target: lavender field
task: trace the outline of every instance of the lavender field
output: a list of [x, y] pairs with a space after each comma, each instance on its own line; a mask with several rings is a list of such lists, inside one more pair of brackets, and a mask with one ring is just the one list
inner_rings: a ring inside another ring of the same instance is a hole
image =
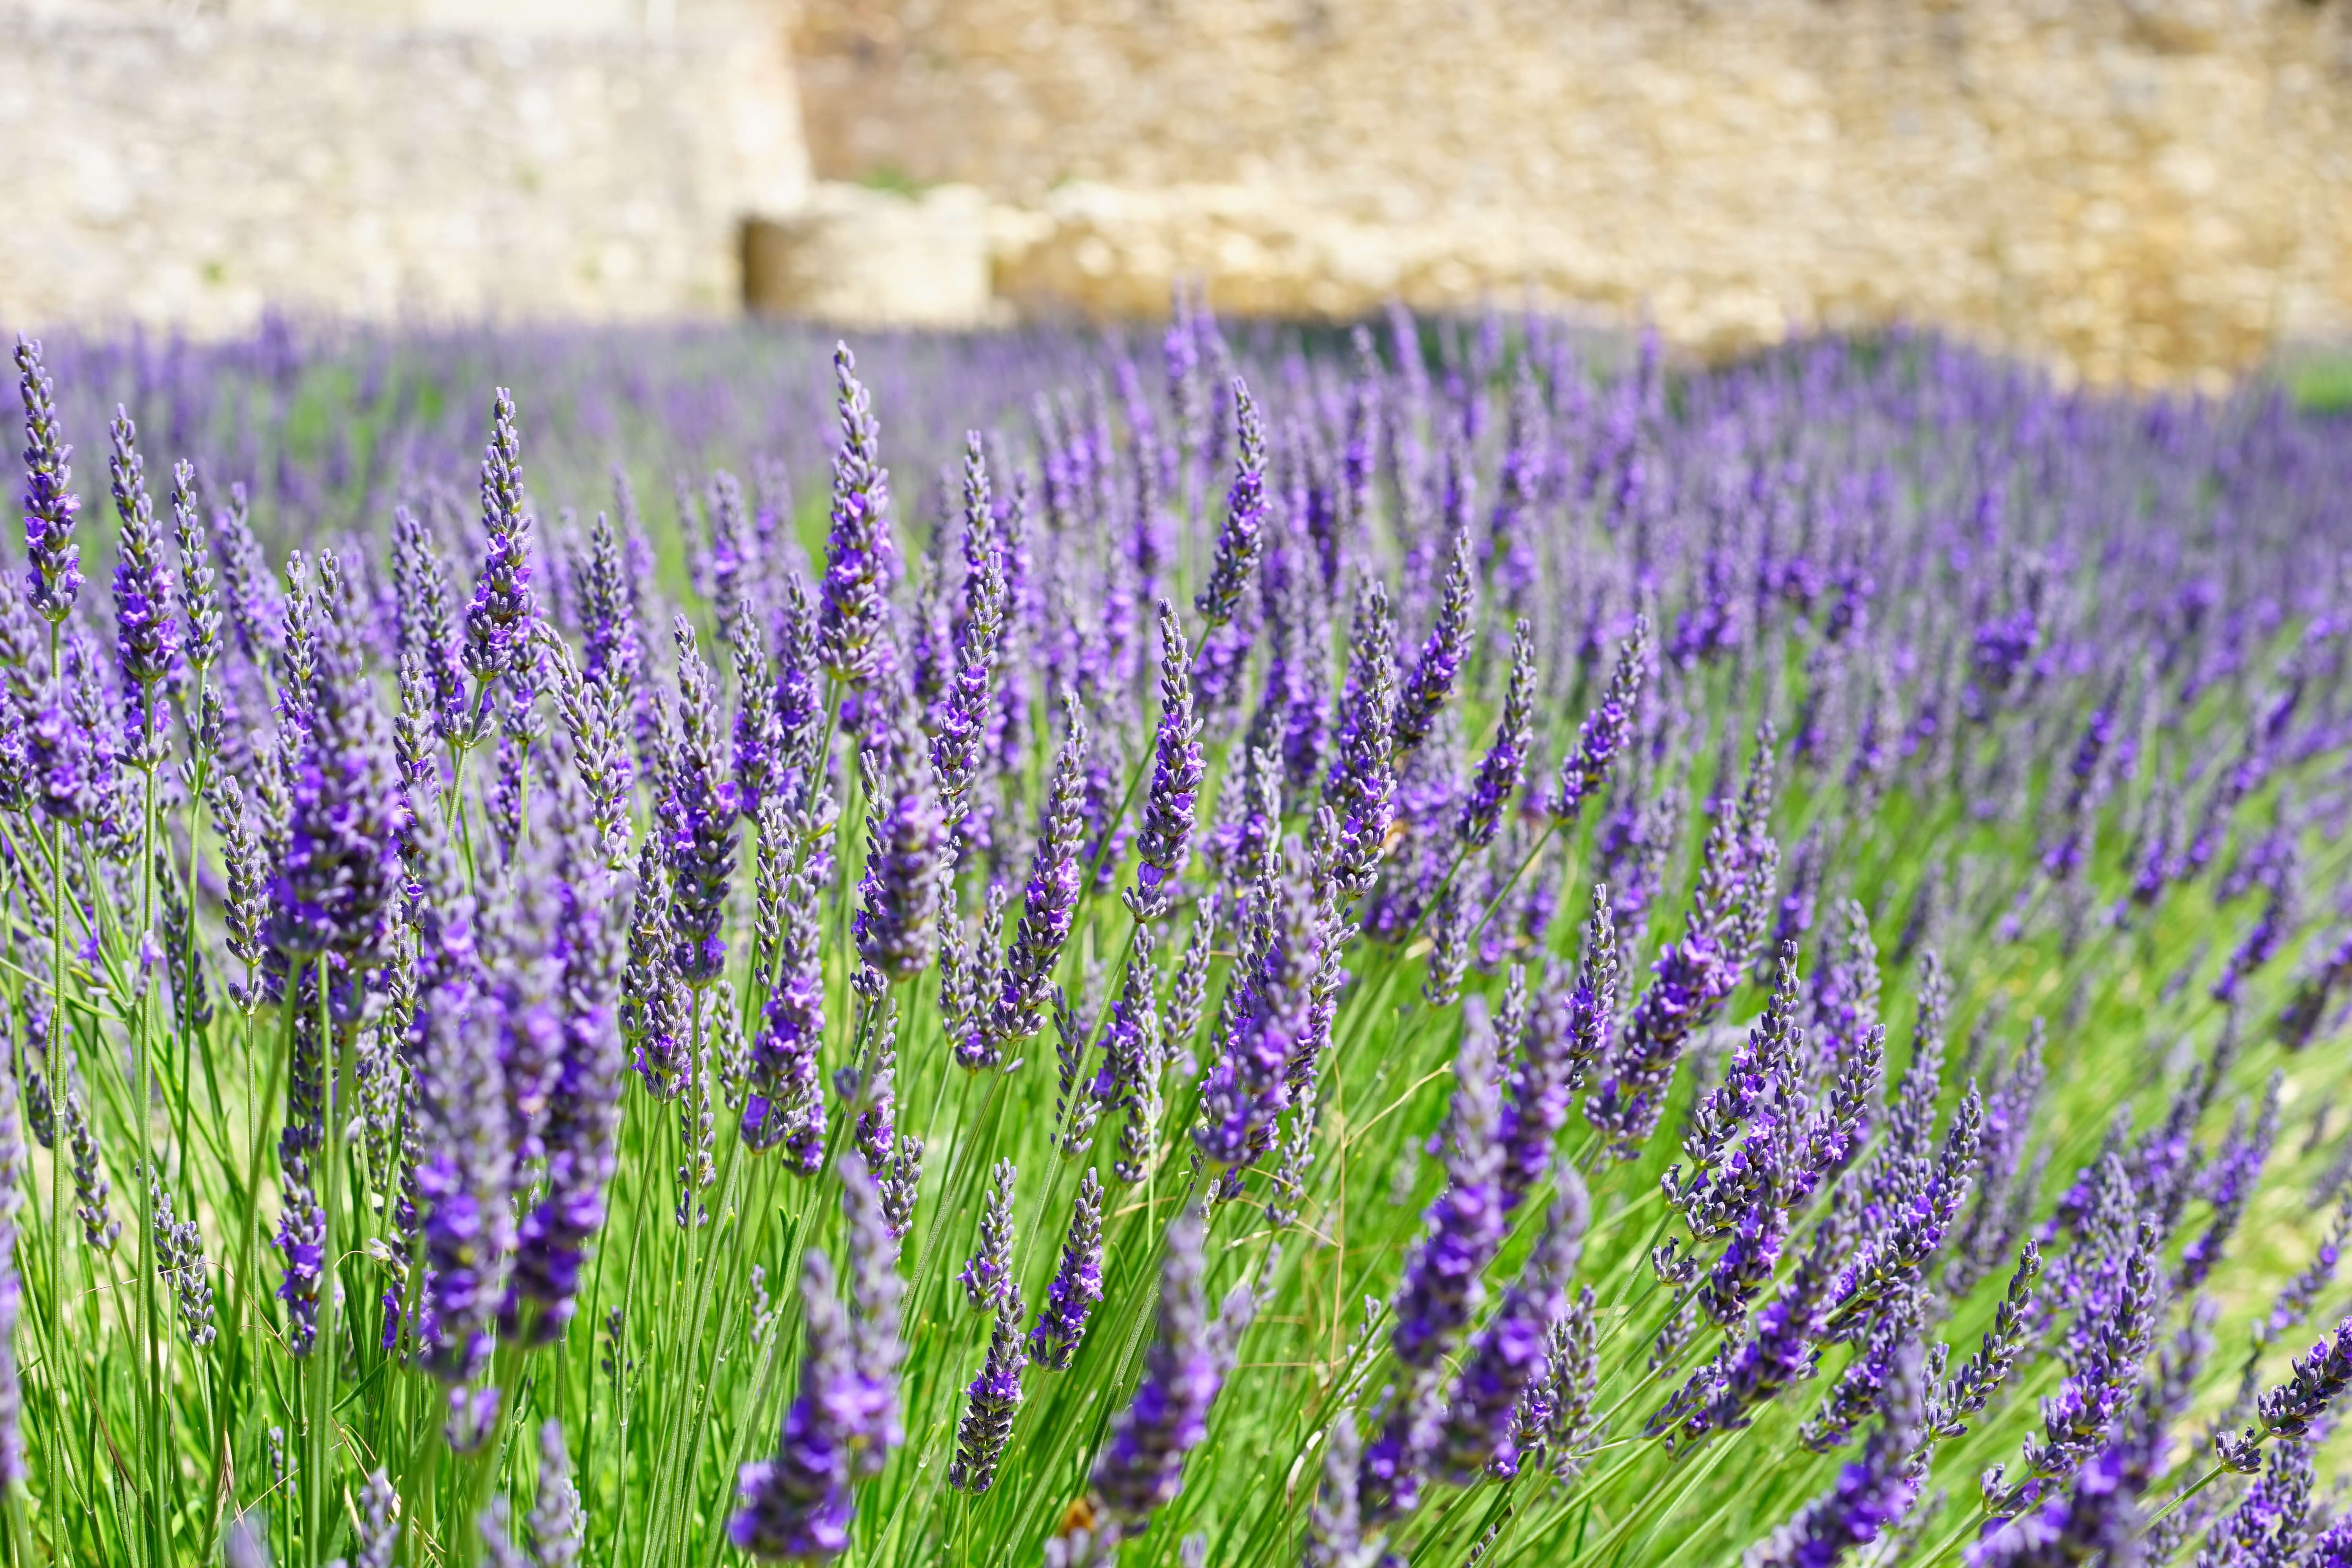
[[1385, 321], [1349, 333], [1218, 321], [1181, 306], [1166, 330], [833, 340], [800, 328], [380, 334], [274, 321], [243, 342], [18, 339], [25, 542], [0, 576], [0, 1548], [9, 1563], [1100, 1566], [2352, 1565], [2352, 1512], [2332, 1431], [2352, 1382], [2352, 426], [2255, 386], [2222, 402], [2079, 393], [1927, 335], [1809, 340], [1719, 368], [1677, 367], [1538, 318]]

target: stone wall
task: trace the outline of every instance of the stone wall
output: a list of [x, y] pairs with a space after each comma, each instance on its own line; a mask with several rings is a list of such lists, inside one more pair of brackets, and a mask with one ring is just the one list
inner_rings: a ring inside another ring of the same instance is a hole
[[2285, 342], [2352, 332], [2352, 4], [2340, 0], [806, 0], [794, 53], [815, 171], [835, 179], [975, 183], [995, 201], [991, 237], [998, 291], [1025, 303], [1069, 302], [1102, 313], [1158, 311], [1177, 278], [1205, 278], [1214, 303], [1233, 310], [1356, 312], [1393, 295], [1433, 307], [1532, 295], [1651, 314], [1673, 339], [1706, 349], [1753, 344], [1799, 326], [1917, 319], [2050, 358], [2098, 380], [2219, 380]]
[[268, 305], [379, 317], [627, 317], [731, 310], [740, 299], [739, 225], [747, 216], [800, 208], [809, 187], [782, 7], [703, 0], [269, 0], [227, 6], [137, 0], [44, 5], [0, 0], [0, 175], [10, 214], [0, 228], [0, 322], [21, 325], [131, 319], [214, 332], [239, 330]]

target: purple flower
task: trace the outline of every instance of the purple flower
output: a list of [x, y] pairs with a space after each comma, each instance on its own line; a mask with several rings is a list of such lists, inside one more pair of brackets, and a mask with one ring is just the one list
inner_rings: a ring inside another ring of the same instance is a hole
[[1515, 623], [1511, 668], [1504, 711], [1493, 744], [1481, 761], [1461, 810], [1455, 835], [1463, 845], [1475, 848], [1491, 845], [1511, 793], [1517, 787], [1533, 738], [1536, 670], [1532, 623], [1523, 618]]
[[943, 812], [951, 827], [961, 827], [977, 778], [986, 728], [994, 706], [991, 680], [1002, 651], [1008, 594], [1003, 562], [995, 542], [995, 522], [979, 433], [967, 433], [963, 477], [966, 615], [956, 637], [954, 673], [938, 710], [932, 747]]
[[1188, 860], [1204, 766], [1198, 723], [1192, 713], [1190, 680], [1191, 656], [1173, 608], [1163, 599], [1159, 605], [1161, 641], [1160, 715], [1155, 734], [1153, 774], [1147, 797], [1139, 845], [1140, 859], [1135, 885], [1126, 896], [1127, 906], [1139, 921], [1159, 918], [1168, 912]]
[[1631, 633], [1620, 648], [1614, 673], [1603, 699], [1583, 721], [1578, 750], [1563, 762], [1552, 815], [1562, 822], [1574, 823], [1585, 802], [1600, 791], [1615, 760], [1633, 735], [1650, 653], [1650, 625], [1646, 616], [1636, 615]]
[[668, 918], [675, 971], [689, 988], [705, 989], [720, 975], [726, 950], [721, 930], [737, 848], [736, 815], [722, 779], [718, 702], [710, 668], [698, 653], [692, 626], [680, 615], [674, 624], [679, 658], [680, 729], [659, 811], [672, 886]]
[[745, 1143], [755, 1152], [782, 1145], [787, 1165], [802, 1175], [814, 1175], [823, 1167], [826, 1106], [819, 1058], [824, 1026], [824, 984], [822, 963], [822, 900], [813, 865], [822, 827], [804, 817], [793, 837], [803, 847], [786, 883], [780, 913], [782, 924], [769, 995], [762, 1013], [762, 1027], [751, 1047], [751, 1071], [740, 1125]]
[[1087, 780], [1087, 731], [1074, 709], [1070, 717], [1070, 732], [1061, 749], [1039, 819], [1020, 921], [996, 979], [996, 995], [958, 1049], [958, 1058], [966, 1068], [990, 1068], [999, 1064], [1004, 1046], [1032, 1037], [1042, 1026], [1046, 991], [1074, 923], [1080, 889], [1078, 851], [1084, 834], [1083, 797]]
[[737, 702], [732, 731], [734, 806], [744, 817], [757, 819], [761, 804], [781, 781], [784, 764], [782, 733], [771, 697], [775, 681], [750, 595], [736, 598], [730, 620], [721, 624], [722, 636], [731, 650]]
[[1255, 1297], [1246, 1285], [1235, 1287], [1213, 1324], [1208, 1316], [1202, 1249], [1206, 1229], [1197, 1210], [1189, 1207], [1170, 1223], [1161, 1273], [1158, 1331], [1145, 1356], [1143, 1376], [1134, 1396], [1118, 1416], [1092, 1468], [1093, 1487], [1109, 1510], [1128, 1526], [1139, 1525], [1179, 1495], [1185, 1458], [1206, 1437], [1207, 1419], [1242, 1333], [1255, 1312]]
[[1440, 1479], [1455, 1485], [1469, 1485], [1486, 1471], [1507, 1478], [1517, 1473], [1519, 1460], [1511, 1420], [1524, 1395], [1548, 1362], [1549, 1331], [1566, 1311], [1565, 1284], [1574, 1272], [1591, 1208], [1583, 1184], [1568, 1170], [1541, 1239], [1495, 1315], [1473, 1344], [1454, 1385], [1432, 1463]]
[[1409, 1257], [1392, 1304], [1391, 1348], [1402, 1364], [1420, 1372], [1433, 1366], [1450, 1352], [1483, 1297], [1481, 1276], [1501, 1244], [1506, 1227], [1496, 1067], [1496, 1044], [1483, 1006], [1474, 1001], [1464, 1007], [1464, 1026], [1446, 1131], [1445, 1163], [1449, 1183], [1426, 1212], [1423, 1237]]
[[2130, 1235], [2103, 1237], [2098, 1254], [2071, 1284], [2072, 1298], [2080, 1303], [2059, 1352], [2068, 1374], [2058, 1393], [2042, 1400], [2042, 1436], [2028, 1439], [2023, 1451], [2025, 1479], [2003, 1493], [1989, 1485], [1986, 1494], [1997, 1511], [2011, 1512], [2031, 1495], [2027, 1489], [2034, 1481], [2064, 1477], [2099, 1451], [2114, 1421], [2134, 1396], [2162, 1305], [2158, 1234], [2151, 1218], [2142, 1215]]
[[1831, 1489], [1806, 1505], [1744, 1559], [1745, 1568], [1829, 1568], [1853, 1549], [1870, 1544], [1908, 1513], [1918, 1486], [1908, 1462], [1920, 1436], [1923, 1404], [1920, 1356], [1916, 1341], [1906, 1340], [1890, 1356], [1884, 1372], [1883, 1417], [1859, 1458], [1843, 1467]]
[[2192, 1382], [2191, 1371], [2159, 1378], [2065, 1486], [2043, 1489], [2037, 1501], [1967, 1548], [1967, 1568], [2063, 1568], [2071, 1564], [2131, 1563], [2146, 1522], [2140, 1500], [2168, 1446], [2165, 1428], [2173, 1413], [2167, 1395]]
[[356, 606], [332, 604], [322, 635], [310, 722], [293, 784], [290, 835], [275, 882], [276, 910], [270, 941], [295, 961], [331, 952], [357, 969], [366, 967], [383, 944], [386, 909], [400, 888], [400, 838], [405, 825], [404, 795], [390, 744], [389, 727], [376, 702], [352, 622]]
[[1581, 969], [1573, 991], [1547, 990], [1531, 1010], [1510, 1069], [1507, 1096], [1502, 1108], [1497, 1136], [1503, 1148], [1502, 1180], [1506, 1210], [1514, 1209], [1549, 1171], [1558, 1133], [1566, 1121], [1570, 1100], [1604, 1046], [1613, 1014], [1618, 966], [1615, 935], [1609, 916], [1607, 886], [1596, 885]]
[[683, 1086], [689, 1047], [683, 987], [675, 963], [670, 928], [671, 881], [660, 836], [649, 834], [639, 851], [628, 941], [628, 961], [622, 981], [621, 1018], [625, 1035], [634, 1043], [636, 1067], [650, 1091], [661, 1100], [676, 1097]]
[[1368, 1561], [1361, 1526], [1358, 1481], [1362, 1447], [1353, 1413], [1343, 1409], [1330, 1429], [1326, 1444], [1322, 1479], [1310, 1517], [1305, 1568], [1363, 1568]]
[[990, 1192], [982, 1219], [978, 1247], [957, 1278], [973, 1309], [980, 1311], [992, 1311], [1013, 1287], [1010, 1278], [1016, 1172], [1013, 1162], [1000, 1159], [993, 1167]]
[[556, 889], [561, 910], [552, 957], [559, 963], [562, 1001], [559, 1059], [548, 1099], [542, 1139], [546, 1151], [545, 1183], [540, 1202], [520, 1225], [514, 1285], [516, 1293], [542, 1308], [535, 1337], [542, 1343], [557, 1338], [572, 1316], [587, 1248], [605, 1223], [607, 1188], [615, 1172], [624, 1054], [615, 1015], [622, 934], [605, 917], [608, 891], [599, 876], [583, 884], [569, 878]]
[[1270, 1148], [1277, 1120], [1290, 1102], [1288, 1081], [1293, 1057], [1308, 1035], [1314, 984], [1322, 960], [1309, 887], [1294, 858], [1260, 894], [1261, 939], [1247, 973], [1246, 996], [1239, 994], [1216, 1061], [1203, 1084], [1200, 1101], [1202, 1120], [1192, 1134], [1203, 1158], [1229, 1171], [1247, 1165]]
[[2213, 1211], [2207, 1228], [2183, 1248], [2176, 1287], [2182, 1291], [2193, 1291], [2203, 1284], [2221, 1258], [2260, 1176], [2276, 1137], [2284, 1074], [2273, 1073], [2260, 1114], [2251, 1132], [2245, 1126], [2242, 1107], [2228, 1140], [2205, 1179], [2205, 1193]]
[[2260, 916], [2231, 957], [2211, 988], [2212, 1000], [2225, 1004], [2235, 1002], [2244, 979], [2267, 963], [2294, 934], [2299, 921], [2297, 871], [2290, 851], [2268, 876], [2268, 896]]
[[1538, 583], [1538, 552], [1531, 531], [1546, 479], [1546, 437], [1543, 395], [1529, 358], [1520, 357], [1511, 386], [1506, 442], [1500, 467], [1500, 497], [1490, 521], [1485, 563], [1491, 580], [1499, 585], [1503, 602], [1516, 612], [1527, 609]]
[[1618, 1159], [1634, 1158], [1661, 1117], [1678, 1059], [1694, 1034], [1718, 1012], [1748, 966], [1749, 949], [1762, 938], [1777, 869], [1777, 849], [1769, 832], [1775, 734], [1769, 721], [1759, 728], [1747, 779], [1736, 807], [1726, 802], [1708, 835], [1683, 938], [1664, 946], [1653, 967], [1655, 978], [1638, 1003], [1597, 1091], [1584, 1102], [1588, 1121], [1610, 1141]]
[[[587, 679], [601, 686], [627, 687], [636, 677], [643, 655], [633, 587], [623, 562], [620, 544], [607, 514], [599, 510], [589, 533], [587, 560], [579, 580], [581, 601], [579, 616], [583, 629], [581, 658]], [[616, 472], [616, 482], [625, 484], [625, 476]]]
[[845, 345], [837, 345], [834, 358], [843, 442], [833, 458], [831, 514], [826, 566], [821, 585], [817, 662], [838, 680], [856, 686], [870, 682], [882, 669], [888, 636], [888, 591], [897, 563], [888, 527], [888, 471], [878, 464], [879, 427], [871, 412], [870, 395], [855, 374], [856, 360]]
[[1799, 1441], [1815, 1453], [1827, 1453], [1851, 1441], [1855, 1428], [1883, 1409], [1888, 1390], [1904, 1363], [1917, 1357], [1920, 1303], [1916, 1296], [1905, 1296], [1887, 1303], [1873, 1321], [1859, 1354], [1848, 1364], [1814, 1414], [1799, 1427]]
[[2030, 1239], [2021, 1246], [2017, 1264], [1990, 1328], [1982, 1336], [1979, 1349], [1938, 1391], [1931, 1391], [1924, 1430], [1931, 1440], [1945, 1440], [1967, 1432], [1966, 1418], [1981, 1412], [2010, 1374], [2033, 1328], [2036, 1289], [2042, 1267], [2038, 1247]]
[[[1727, 1185], [1734, 1194], [1754, 1183], [1717, 1169], [1735, 1142], [1759, 1118], [1777, 1123], [1766, 1110], [1769, 1103], [1797, 1089], [1803, 1041], [1793, 1022], [1799, 998], [1796, 943], [1790, 940], [1780, 944], [1776, 983], [1765, 1011], [1726, 1064], [1723, 1079], [1693, 1107], [1683, 1148], [1692, 1163], [1690, 1178], [1681, 1179], [1679, 1167], [1669, 1173], [1669, 1193], [1695, 1226], [1703, 1226], [1701, 1215], [1713, 1209], [1720, 1218]], [[1793, 1134], [1794, 1128], [1774, 1124], [1772, 1144]]]
[[1475, 596], [1467, 531], [1458, 530], [1454, 535], [1444, 591], [1436, 617], [1398, 700], [1392, 737], [1393, 754], [1400, 759], [1420, 747], [1430, 736], [1450, 699], [1467, 652]]
[[2290, 1380], [2262, 1394], [2257, 1408], [2263, 1436], [2305, 1437], [2352, 1379], [2352, 1318], [2339, 1325], [2332, 1341], [2323, 1341], [2293, 1363]]
[[904, 1289], [895, 1271], [898, 1254], [896, 1232], [889, 1224], [885, 1194], [853, 1166], [844, 1165], [842, 1174], [849, 1256], [852, 1352], [860, 1390], [852, 1433], [856, 1473], [867, 1478], [880, 1474], [889, 1452], [903, 1440], [898, 1377], [905, 1351], [899, 1337], [900, 1302]]
[[465, 738], [458, 732], [466, 716], [465, 691], [450, 622], [447, 576], [440, 543], [427, 525], [404, 506], [394, 510], [393, 568], [403, 661], [415, 660], [426, 683], [434, 732], [444, 741]]
[[[525, 510], [514, 406], [509, 392], [502, 386], [494, 393], [492, 435], [480, 468], [481, 513], [489, 545], [466, 614], [465, 666], [475, 677], [486, 706], [488, 684], [499, 675], [523, 673], [530, 658], [530, 626], [536, 615], [528, 545], [533, 520]], [[486, 709], [478, 707], [474, 717], [477, 734]]]
[[1757, 1313], [1747, 1338], [1728, 1342], [1714, 1360], [1701, 1368], [1645, 1423], [1644, 1435], [1673, 1434], [1668, 1447], [1678, 1448], [1750, 1424], [1755, 1410], [1794, 1384], [1811, 1378], [1819, 1363], [1825, 1301], [1833, 1280], [1842, 1241], [1835, 1226], [1827, 1221], [1816, 1226], [1811, 1242], [1774, 1297]]
[[434, 1368], [447, 1381], [460, 1384], [473, 1377], [488, 1358], [490, 1326], [504, 1302], [516, 1237], [510, 1190], [513, 1164], [497, 1047], [500, 1020], [494, 1004], [457, 981], [437, 985], [419, 1000], [422, 1047], [416, 1087], [424, 1152], [415, 1179], [423, 1204], [427, 1279], [425, 1306], [436, 1324], [436, 1341], [429, 1349]]
[[86, 821], [100, 816], [113, 799], [116, 781], [113, 742], [120, 727], [106, 721], [98, 659], [87, 634], [78, 626], [66, 628], [58, 679], [47, 682], [23, 742], [28, 792], [47, 816], [61, 824]]
[[1396, 784], [1391, 754], [1396, 706], [1394, 624], [1384, 589], [1377, 578], [1367, 580], [1358, 594], [1349, 637], [1349, 666], [1333, 760], [1324, 788], [1324, 801], [1337, 815], [1339, 829], [1333, 871], [1339, 892], [1354, 897], [1369, 890], [1387, 847]]
[[168, 677], [178, 658], [178, 632], [172, 615], [173, 584], [163, 555], [163, 540], [143, 480], [143, 466], [136, 447], [136, 429], [120, 405], [110, 427], [112, 448], [110, 459], [111, 489], [121, 527], [113, 583], [118, 636], [118, 654], [124, 679], [142, 710], [134, 714], [125, 743], [150, 766], [158, 715], [152, 706], [152, 688]]
[[1236, 447], [1235, 470], [1209, 581], [1196, 595], [1195, 607], [1213, 629], [1231, 622], [1255, 572], [1264, 548], [1265, 451], [1263, 421], [1245, 384], [1237, 378], [1231, 384]]
[[950, 1487], [977, 1495], [989, 1491], [1011, 1434], [1013, 1422], [1022, 1399], [1020, 1375], [1025, 1358], [1019, 1324], [1023, 1312], [1019, 1289], [1008, 1285], [1000, 1291], [990, 1343], [982, 1369], [967, 1389], [965, 1413], [958, 1433], [956, 1451], [947, 1474]]
[[[1162, 1109], [1160, 1083], [1164, 1056], [1154, 1004], [1155, 972], [1150, 928], [1137, 926], [1121, 986], [1103, 1028], [1104, 1062], [1092, 1088], [1093, 1099], [1102, 1110], [1125, 1111], [1113, 1165], [1115, 1177], [1125, 1184], [1147, 1178], [1157, 1155], [1158, 1126]], [[1084, 1147], [1074, 1128], [1066, 1154]]]
[[[1893, 1128], [1873, 1174], [1885, 1178], [1876, 1195], [1874, 1226], [1861, 1238], [1856, 1256], [1842, 1277], [1830, 1327], [1840, 1335], [1864, 1322], [1872, 1307], [1916, 1286], [1957, 1216], [1973, 1173], [1982, 1121], [1982, 1101], [1972, 1082], [1949, 1121], [1942, 1149], [1931, 1161], [1923, 1149], [1906, 1148], [1902, 1128]], [[1921, 1086], [1907, 1072], [1896, 1109], [1898, 1117], [1906, 1103], [1920, 1103], [1924, 1116], [1932, 1117], [1933, 1079]]]
[[82, 580], [79, 547], [71, 539], [79, 501], [69, 490], [71, 447], [63, 443], [54, 401], [54, 388], [43, 367], [40, 342], [18, 336], [15, 350], [27, 437], [24, 455], [26, 475], [23, 501], [28, 569], [28, 603], [55, 627], [69, 616]]
[[2307, 1568], [2352, 1568], [2352, 1514], [2339, 1514], [2314, 1537], [2305, 1563]]
[[824, 1251], [812, 1247], [803, 1254], [802, 1293], [806, 1347], [801, 1368], [800, 1393], [787, 1410], [774, 1457], [744, 1464], [739, 1473], [739, 1508], [729, 1521], [729, 1536], [737, 1547], [762, 1560], [825, 1560], [847, 1550], [853, 1510], [851, 1457], [866, 1403], [856, 1366], [849, 1318], [837, 1297], [833, 1268]]
[[872, 805], [867, 825], [867, 856], [853, 928], [860, 956], [888, 980], [911, 979], [931, 964], [939, 940], [940, 867], [947, 836], [931, 771], [929, 752], [914, 722], [911, 700], [900, 692], [886, 752], [866, 752], [867, 796]]
[[2321, 956], [2298, 983], [2296, 990], [2279, 1016], [2278, 1030], [2282, 1042], [2296, 1051], [2307, 1047], [2316, 1033], [2335, 990], [2352, 981], [2352, 925], [2347, 925], [2330, 944], [2321, 949]]
[[1029, 1360], [1048, 1371], [1066, 1371], [1071, 1366], [1092, 1310], [1103, 1300], [1101, 1206], [1103, 1189], [1097, 1173], [1088, 1168], [1082, 1179], [1058, 1266], [1028, 1342]]

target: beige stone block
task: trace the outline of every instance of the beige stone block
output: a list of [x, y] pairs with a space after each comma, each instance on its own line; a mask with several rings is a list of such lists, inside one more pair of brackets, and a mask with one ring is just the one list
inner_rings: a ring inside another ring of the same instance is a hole
[[742, 237], [745, 302], [756, 311], [820, 318], [846, 324], [972, 328], [996, 320], [991, 266], [989, 212], [984, 194], [969, 185], [947, 184], [914, 195], [825, 181], [817, 184], [806, 207], [789, 216], [747, 219]]

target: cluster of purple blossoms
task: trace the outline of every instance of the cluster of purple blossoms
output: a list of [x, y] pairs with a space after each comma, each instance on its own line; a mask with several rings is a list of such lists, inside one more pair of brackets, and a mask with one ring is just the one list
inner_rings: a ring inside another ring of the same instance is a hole
[[71, 447], [62, 440], [52, 383], [44, 367], [40, 342], [18, 336], [15, 350], [26, 436], [24, 458], [26, 479], [23, 494], [29, 607], [57, 627], [71, 615], [83, 579], [79, 567], [79, 550], [72, 536], [80, 501], [69, 489]]
[[896, 552], [888, 532], [888, 471], [878, 464], [879, 426], [872, 413], [870, 395], [856, 375], [856, 359], [845, 344], [834, 353], [842, 442], [833, 461], [833, 501], [817, 633], [817, 663], [838, 681], [861, 685], [874, 679], [892, 657], [888, 644], [887, 595], [896, 571]]
[[529, 545], [533, 521], [527, 510], [520, 468], [520, 446], [511, 395], [503, 386], [494, 395], [492, 437], [482, 460], [480, 475], [481, 519], [489, 542], [472, 599], [465, 610], [465, 666], [476, 679], [478, 694], [465, 731], [468, 741], [479, 738], [487, 720], [492, 683], [500, 678], [526, 675], [530, 657], [530, 633], [536, 612]]
[[1617, 758], [1625, 748], [1639, 720], [1640, 695], [1646, 677], [1650, 648], [1650, 626], [1646, 617], [1637, 615], [1622, 646], [1606, 694], [1583, 722], [1576, 752], [1562, 763], [1559, 791], [1551, 808], [1555, 816], [1570, 824], [1580, 816], [1585, 802], [1601, 792]]
[[1160, 917], [1172, 907], [1174, 890], [1186, 869], [1204, 769], [1199, 730], [1192, 710], [1190, 677], [1191, 657], [1179, 620], [1171, 605], [1163, 599], [1159, 607], [1161, 645], [1160, 715], [1154, 737], [1153, 768], [1138, 842], [1139, 866], [1127, 905], [1139, 920]]
[[1092, 1469], [1092, 1486], [1108, 1511], [1126, 1527], [1138, 1527], [1179, 1495], [1185, 1459], [1206, 1437], [1208, 1416], [1228, 1373], [1238, 1342], [1256, 1312], [1256, 1297], [1246, 1285], [1236, 1287], [1212, 1319], [1204, 1285], [1203, 1220], [1189, 1208], [1169, 1225], [1160, 1283], [1158, 1330], [1145, 1355], [1142, 1380], [1130, 1402], [1115, 1420]]
[[827, 1257], [814, 1248], [804, 1254], [801, 1314], [807, 1342], [801, 1368], [801, 1390], [785, 1413], [775, 1454], [741, 1466], [738, 1488], [740, 1505], [729, 1522], [729, 1536], [738, 1547], [761, 1560], [818, 1560], [837, 1556], [848, 1547], [856, 1483], [879, 1474], [903, 1436], [898, 1384], [899, 1284], [892, 1269], [897, 1249], [883, 1229], [879, 1195], [869, 1182], [845, 1167], [844, 1200], [848, 1217], [849, 1280], [845, 1300]]

